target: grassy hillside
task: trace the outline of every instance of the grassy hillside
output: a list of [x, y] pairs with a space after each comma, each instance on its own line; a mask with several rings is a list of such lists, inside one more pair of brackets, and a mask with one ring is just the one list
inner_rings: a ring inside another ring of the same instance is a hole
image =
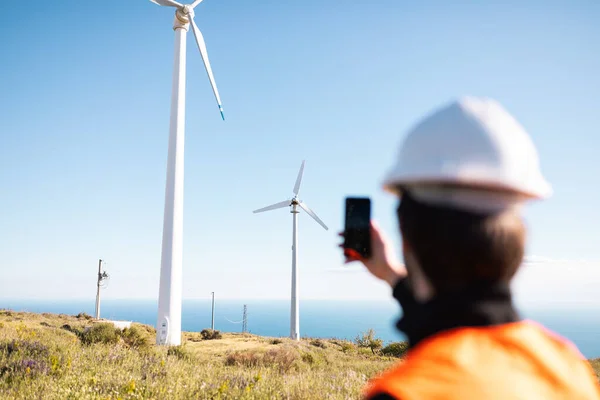
[[[152, 327], [135, 323], [130, 330], [119, 331], [107, 324], [96, 324], [86, 315], [74, 316], [0, 311], [0, 399], [279, 399], [345, 399], [360, 398], [361, 389], [370, 377], [398, 360], [346, 341], [336, 340], [305, 339], [298, 343], [285, 339], [236, 334], [225, 334], [219, 339], [204, 341], [199, 333], [185, 333], [183, 346], [167, 349], [153, 345], [155, 332]], [[600, 373], [600, 361], [592, 360], [596, 373]], [[402, 346], [397, 345], [386, 350], [402, 350]]]
[[[94, 324], [85, 314], [78, 317], [63, 315], [20, 313], [0, 310], [0, 399], [166, 399], [339, 399], [358, 398], [361, 390], [368, 378], [393, 363], [396, 359], [375, 354], [368, 348], [360, 348], [348, 341], [303, 339], [299, 344], [289, 340], [238, 334], [224, 334], [219, 340], [202, 340], [199, 333], [185, 333], [183, 346], [170, 349], [154, 346], [155, 331], [152, 327], [136, 324], [119, 335], [109, 324]], [[96, 326], [85, 333], [83, 327]]]

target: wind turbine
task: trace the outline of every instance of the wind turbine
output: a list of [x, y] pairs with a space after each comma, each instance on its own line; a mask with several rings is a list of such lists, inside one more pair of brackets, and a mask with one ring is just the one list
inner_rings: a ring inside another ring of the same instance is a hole
[[157, 5], [176, 7], [173, 29], [175, 33], [175, 44], [168, 155], [162, 245], [160, 282], [156, 342], [160, 345], [180, 345], [181, 341], [182, 266], [183, 206], [184, 151], [185, 109], [186, 51], [186, 33], [191, 26], [222, 117], [224, 120], [223, 109], [210, 64], [204, 39], [194, 20], [194, 8], [204, 0], [196, 0], [190, 5], [183, 5], [173, 0], [150, 0]]
[[286, 207], [291, 207], [291, 212], [293, 215], [293, 234], [292, 259], [291, 303], [290, 330], [290, 339], [300, 340], [299, 323], [299, 313], [298, 292], [297, 287], [298, 283], [297, 274], [297, 246], [298, 242], [297, 227], [297, 215], [299, 212], [297, 207], [301, 208], [326, 230], [329, 229], [314, 212], [304, 203], [298, 199], [298, 195], [302, 179], [305, 161], [302, 162], [293, 191], [294, 195], [292, 199], [283, 201], [254, 211], [252, 213], [258, 213]]

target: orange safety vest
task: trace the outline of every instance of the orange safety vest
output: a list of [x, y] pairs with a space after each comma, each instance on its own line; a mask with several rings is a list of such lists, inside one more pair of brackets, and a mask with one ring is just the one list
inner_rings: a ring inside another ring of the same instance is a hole
[[574, 345], [534, 322], [521, 321], [492, 326], [457, 328], [444, 331], [423, 340], [414, 347], [398, 365], [371, 381], [366, 390], [367, 400], [378, 394], [387, 394], [396, 399], [411, 400], [461, 399], [510, 400], [514, 399], [531, 400], [579, 400], [600, 399], [600, 387], [591, 367]]

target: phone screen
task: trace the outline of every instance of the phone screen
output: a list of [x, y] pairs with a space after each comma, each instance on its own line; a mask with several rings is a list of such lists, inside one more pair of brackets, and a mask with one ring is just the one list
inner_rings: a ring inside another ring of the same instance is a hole
[[354, 250], [364, 257], [368, 258], [371, 254], [370, 222], [371, 216], [371, 202], [369, 198], [361, 198], [351, 197], [346, 199], [346, 214], [345, 218], [344, 243], [344, 248]]

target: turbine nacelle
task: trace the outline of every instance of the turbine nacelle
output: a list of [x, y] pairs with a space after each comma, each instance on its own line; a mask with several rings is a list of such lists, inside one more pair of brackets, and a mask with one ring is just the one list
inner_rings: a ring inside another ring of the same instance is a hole
[[181, 10], [176, 10], [174, 20], [174, 29], [181, 28], [185, 29], [187, 32], [189, 29], [189, 25], [192, 19], [189, 15], [184, 14]]
[[175, 11], [175, 18], [185, 24], [187, 24], [191, 22], [195, 15], [194, 11], [187, 5], [184, 6], [184, 7]]
[[[271, 205], [260, 209], [254, 210], [253, 213], [258, 213], [291, 206], [297, 206], [304, 210], [313, 219], [326, 230], [328, 230], [328, 228], [314, 212], [309, 208], [307, 204], [298, 199], [298, 195], [302, 179], [305, 161], [303, 161], [300, 168], [293, 191], [294, 196], [291, 200], [287, 200], [277, 203]], [[293, 214], [294, 210], [291, 211]]]
[[204, 0], [197, 0], [190, 4], [185, 5], [173, 0], [149, 0], [154, 3], [163, 6], [167, 6], [176, 8], [175, 17], [174, 29], [183, 29], [187, 31], [189, 27], [188, 24], [190, 24], [207, 73], [209, 78], [214, 95], [218, 105], [219, 111], [223, 120], [224, 120], [224, 115], [223, 108], [210, 64], [205, 42], [202, 34], [194, 21], [194, 8]]

